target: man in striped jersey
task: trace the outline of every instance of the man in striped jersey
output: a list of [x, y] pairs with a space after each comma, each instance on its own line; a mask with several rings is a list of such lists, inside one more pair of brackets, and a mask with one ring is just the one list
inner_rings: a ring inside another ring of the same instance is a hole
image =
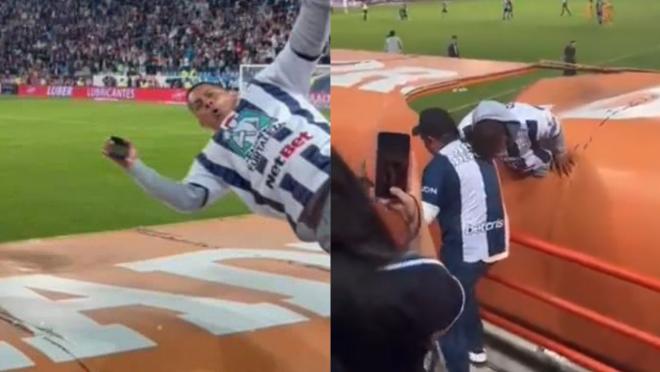
[[[329, 188], [330, 156], [330, 125], [308, 100], [312, 74], [329, 38], [330, 0], [303, 0], [288, 43], [272, 64], [259, 73], [240, 96], [215, 85], [202, 82], [188, 90], [188, 107], [201, 126], [214, 132], [212, 139], [193, 162], [187, 176], [180, 183], [163, 177], [140, 161], [135, 147], [131, 144], [127, 158], [114, 161], [123, 167], [147, 193], [180, 212], [194, 212], [211, 204], [232, 191], [238, 195], [254, 213], [288, 220], [299, 238], [305, 241], [318, 241], [325, 250], [330, 250], [330, 211]], [[105, 154], [109, 156], [111, 143], [106, 143]]]
[[477, 284], [486, 272], [489, 265], [508, 256], [508, 222], [501, 194], [499, 179], [494, 162], [495, 156], [505, 147], [510, 128], [483, 115], [478, 106], [473, 132], [466, 141], [461, 140], [455, 124], [447, 111], [436, 108], [424, 110], [420, 115], [419, 124], [413, 130], [413, 135], [419, 135], [433, 158], [424, 170], [422, 180], [422, 202], [424, 218], [427, 224], [438, 222], [442, 231], [442, 246], [439, 257], [449, 270], [461, 283], [465, 291], [465, 305], [463, 314], [441, 341], [447, 367], [450, 372], [468, 372], [469, 362], [480, 363], [487, 362], [483, 341], [483, 330], [475, 290]]
[[[571, 172], [574, 162], [573, 154], [566, 149], [564, 137], [559, 120], [549, 110], [524, 103], [516, 102], [505, 105], [496, 101], [482, 101], [479, 107], [487, 113], [490, 119], [505, 123], [513, 123], [520, 128], [508, 144], [506, 150], [501, 155], [502, 160], [511, 168], [523, 175], [532, 175], [536, 177], [544, 177], [553, 166], [560, 175], [567, 175]], [[475, 121], [476, 110], [467, 115], [458, 125], [462, 139], [468, 136]]]

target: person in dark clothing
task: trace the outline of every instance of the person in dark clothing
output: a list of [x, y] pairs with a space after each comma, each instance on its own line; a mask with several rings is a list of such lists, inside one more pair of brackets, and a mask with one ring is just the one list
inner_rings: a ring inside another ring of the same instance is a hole
[[572, 14], [568, 6], [568, 0], [562, 0], [562, 8], [560, 16], [562, 16], [566, 13], [568, 13], [569, 16], [572, 16]]
[[364, 1], [362, 7], [363, 17], [363, 21], [367, 21], [368, 17], [368, 6], [366, 2], [367, 1]]
[[456, 58], [460, 58], [460, 54], [458, 44], [457, 36], [453, 35], [451, 38], [450, 44], [449, 44], [447, 53], [449, 57]]
[[[575, 64], [577, 63], [576, 58], [576, 41], [572, 40], [566, 46], [564, 50], [564, 55], [563, 59], [565, 63]], [[577, 74], [577, 70], [574, 68], [565, 68], [564, 71], [564, 76], [573, 76]]]
[[[331, 367], [333, 372], [424, 372], [424, 356], [431, 348], [434, 340], [449, 329], [461, 313], [464, 301], [463, 288], [439, 261], [399, 250], [375, 208], [375, 204], [365, 191], [363, 185], [337, 153], [333, 151], [332, 156], [332, 257], [331, 308], [332, 312]], [[416, 198], [394, 187], [391, 191], [399, 201], [390, 207], [401, 212], [411, 231], [410, 237], [417, 235], [421, 221], [421, 212]]]

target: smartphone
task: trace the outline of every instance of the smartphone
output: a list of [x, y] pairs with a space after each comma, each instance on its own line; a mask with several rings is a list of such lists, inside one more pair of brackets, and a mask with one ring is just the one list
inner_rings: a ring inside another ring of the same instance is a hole
[[127, 141], [119, 137], [115, 136], [111, 136], [110, 139], [112, 142], [109, 152], [109, 156], [119, 160], [123, 160], [127, 158], [129, 154], [129, 145]]
[[408, 192], [408, 176], [410, 145], [410, 135], [401, 133], [382, 132], [378, 134], [376, 168], [375, 197], [390, 199], [393, 197], [390, 192], [390, 187], [397, 187]]

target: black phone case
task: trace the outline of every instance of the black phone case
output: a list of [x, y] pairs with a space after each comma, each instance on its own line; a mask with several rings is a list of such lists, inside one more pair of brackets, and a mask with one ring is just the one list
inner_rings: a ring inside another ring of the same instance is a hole
[[407, 191], [408, 187], [407, 183], [408, 179], [409, 158], [410, 150], [410, 136], [402, 133], [395, 133], [383, 132], [378, 135], [378, 141], [376, 165], [376, 171], [375, 194], [377, 198], [392, 198], [390, 191], [391, 187], [395, 186]]
[[128, 142], [119, 137], [113, 136], [110, 138], [113, 143], [110, 148], [109, 152], [109, 156], [115, 159], [123, 160], [127, 157], [129, 153], [129, 149]]

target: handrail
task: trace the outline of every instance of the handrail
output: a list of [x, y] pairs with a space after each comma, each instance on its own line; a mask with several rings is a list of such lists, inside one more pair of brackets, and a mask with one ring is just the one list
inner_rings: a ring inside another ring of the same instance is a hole
[[660, 293], [660, 280], [608, 263], [597, 258], [553, 244], [520, 232], [513, 232], [511, 236], [511, 241], [558, 258], [562, 258], [590, 269], [637, 285], [654, 291]]
[[487, 277], [493, 281], [520, 292], [573, 314], [580, 317], [591, 321], [627, 336], [649, 345], [660, 350], [660, 337], [635, 328], [626, 324], [610, 318], [599, 313], [555, 296], [546, 292], [527, 286], [521, 285], [505, 279], [497, 275], [488, 273]]
[[585, 355], [566, 346], [545, 337], [491, 312], [483, 309], [481, 313], [483, 319], [537, 345], [553, 351], [582, 366], [594, 372], [617, 372], [617, 370], [595, 359]]

